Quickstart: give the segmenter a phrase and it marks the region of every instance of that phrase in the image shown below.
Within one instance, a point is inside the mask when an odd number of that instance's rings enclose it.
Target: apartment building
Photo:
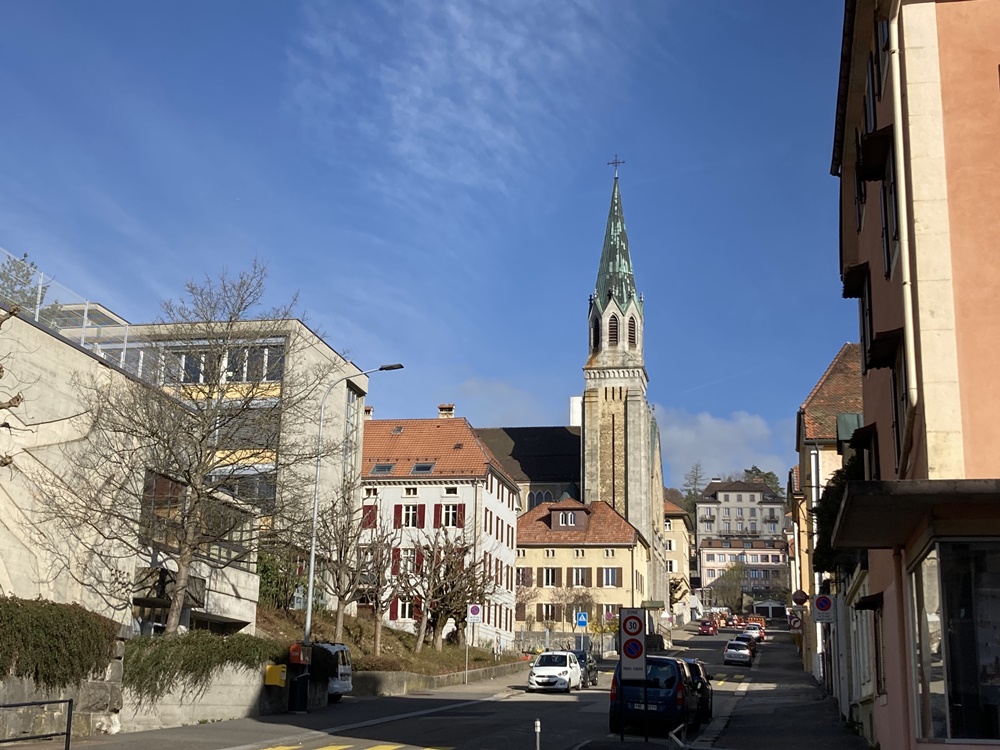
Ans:
[[[516,576],[518,595],[516,623],[527,630],[546,628],[558,632],[575,631],[576,614],[586,610],[590,624],[612,622],[621,607],[639,607],[648,596],[650,553],[650,546],[641,533],[610,505],[601,501],[585,504],[568,496],[556,502],[545,503],[525,512],[518,520]]]
[[[668,611],[672,626],[680,626],[690,620],[691,604],[690,597],[692,593],[690,561],[693,533],[693,526],[687,511],[665,498],[663,503],[664,547],[666,562],[666,570],[669,582],[670,601]]]
[[[1000,494],[1000,394],[995,386],[1000,354],[995,342],[1000,324],[1000,148],[1000,97],[997,92],[999,4],[993,0],[901,1],[846,0],[831,172],[840,179],[840,268],[845,296],[858,300],[864,423],[852,440],[864,458],[863,481],[848,483],[833,533],[833,545],[866,553],[853,577],[864,577],[864,588],[851,581],[845,605],[864,615],[871,645],[862,663],[873,683],[872,712],[862,731],[884,750],[922,747],[977,748],[1000,741]]]
[[[862,405],[860,345],[846,342],[841,348],[801,405],[796,414],[796,451],[799,459],[795,471],[796,482],[789,496],[790,518],[795,554],[791,572],[791,587],[793,591],[800,590],[811,596],[821,593],[822,577],[814,571],[814,555],[816,540],[815,512],[822,492],[833,473],[843,466],[845,445],[860,424]],[[824,679],[823,643],[819,626],[808,616],[809,609],[800,612],[805,626],[802,633],[801,653],[804,668],[820,680]],[[827,673],[828,683],[832,687],[835,680]],[[837,659],[827,660],[828,665],[834,664]]]
[[[493,585],[482,602],[473,602],[483,605],[483,623],[476,627],[475,642],[505,647],[512,643],[515,624],[515,547],[517,516],[521,509],[521,499],[517,484],[506,472],[466,419],[454,416],[454,404],[442,404],[437,419],[365,420],[361,478],[363,489],[363,517],[400,532],[399,551],[392,554],[395,571],[416,566],[420,548],[442,531],[468,545],[468,558],[492,575]],[[412,597],[397,596],[389,607],[387,625],[415,633],[422,605]],[[446,626],[446,634],[456,627],[453,621]]]
[[[713,478],[696,503],[696,539],[703,605],[714,601],[712,588],[734,564],[743,567],[743,592],[751,599],[771,599],[782,595],[788,590],[787,545],[785,538],[785,510],[783,500],[770,488],[763,484]]]

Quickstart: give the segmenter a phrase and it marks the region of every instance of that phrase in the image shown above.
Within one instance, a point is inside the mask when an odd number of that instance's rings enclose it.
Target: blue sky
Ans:
[[[369,400],[378,418],[432,417],[445,401],[478,427],[566,424],[569,398],[582,392],[588,297],[594,286],[613,181],[607,161],[620,153],[623,202],[638,290],[645,295],[646,367],[663,440],[666,482],[676,486],[696,459],[711,473],[737,471],[754,463],[783,477],[794,460],[794,413],[844,342],[856,339],[854,309],[839,296],[836,180],[829,173],[842,18],[842,3],[648,0],[613,2],[303,0],[142,3],[114,0],[73,3],[34,0],[4,5],[0,31],[0,247],[29,257],[64,285],[138,323],[157,316],[159,299],[178,296],[186,279],[247,267],[256,254],[269,264],[273,303],[297,292],[307,321],[363,369],[398,360],[406,369],[371,377]]]

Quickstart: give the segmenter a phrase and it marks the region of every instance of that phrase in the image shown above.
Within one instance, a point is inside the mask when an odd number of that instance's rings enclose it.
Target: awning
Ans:
[[[903,328],[890,330],[876,333],[869,347],[866,364],[869,369],[891,368],[895,366],[897,355],[902,343]]]
[[[843,288],[842,294],[843,298],[860,298],[863,291],[865,282],[869,275],[869,266],[867,262],[853,265],[844,270],[842,274]]]
[[[862,136],[859,165],[858,166],[861,178],[866,181],[881,181],[885,179],[888,157],[892,144],[892,126],[890,125]]]
[[[911,480],[848,482],[832,535],[832,546],[841,549],[887,549],[905,545],[920,522],[928,518],[941,517],[955,518],[965,508],[978,507],[977,519],[985,514],[1000,521],[1000,479],[973,479],[941,480]]]
[[[874,422],[870,424],[859,428],[854,431],[848,442],[850,446],[856,450],[863,450],[870,447],[876,434],[877,424]]]

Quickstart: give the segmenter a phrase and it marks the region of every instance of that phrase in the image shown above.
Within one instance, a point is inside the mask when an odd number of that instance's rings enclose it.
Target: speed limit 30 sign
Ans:
[[[623,680],[645,680],[646,676],[645,630],[645,611],[638,608],[622,608],[620,612],[620,625],[619,634],[621,669],[621,676]]]

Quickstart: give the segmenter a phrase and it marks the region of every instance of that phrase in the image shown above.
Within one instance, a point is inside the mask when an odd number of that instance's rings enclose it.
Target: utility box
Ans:
[[[287,678],[287,665],[266,665],[264,684],[270,686],[285,687]]]
[[[311,661],[312,646],[308,644],[293,643],[290,647],[289,659],[292,664],[309,665]]]

